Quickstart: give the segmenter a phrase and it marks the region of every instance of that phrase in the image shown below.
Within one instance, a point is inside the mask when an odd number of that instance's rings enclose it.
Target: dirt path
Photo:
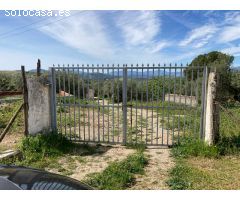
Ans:
[[[103,171],[109,164],[109,163],[114,162],[120,161],[124,159],[129,155],[135,152],[135,151],[136,150],[124,148],[126,147],[116,145],[111,147],[107,146],[103,146],[95,153],[91,155],[81,156],[74,156],[68,155],[58,161],[58,164],[60,164],[62,168],[67,169],[65,170],[71,171],[71,173],[70,177],[81,181],[82,180],[89,174]],[[49,171],[60,174],[65,174],[63,173],[58,171],[58,169],[46,169]]]
[[[77,140],[100,141],[118,142],[122,143],[123,139],[122,109],[118,109],[106,108],[104,110],[92,109],[84,108],[86,109],[81,109],[80,114],[81,115],[80,119],[75,119],[72,111],[71,117],[75,120],[71,127],[67,124],[66,129],[67,135],[71,135],[72,138]],[[127,116],[128,126],[128,141],[139,142],[145,142],[150,145],[163,145],[167,146],[172,144],[173,134],[178,134],[172,130],[166,128],[166,124],[162,123],[162,116],[159,116],[155,110],[149,109],[142,109],[128,108]],[[65,133],[64,126],[64,121],[63,123],[62,132]],[[75,117],[79,116],[78,115],[78,111],[76,111]],[[168,119],[164,119],[164,121],[168,121]]]
[[[173,167],[174,163],[172,157],[170,157],[170,149],[164,148],[166,149],[147,149],[145,154],[149,157],[149,163],[145,168],[145,174],[136,176],[136,182],[134,186],[128,189],[133,190],[158,190],[169,189],[166,183],[166,182],[168,178],[168,171]]]
[[[22,132],[17,132],[15,133],[7,133],[7,134],[4,138],[0,144],[0,151],[11,149],[13,150],[17,148],[17,145],[19,142],[24,136]]]

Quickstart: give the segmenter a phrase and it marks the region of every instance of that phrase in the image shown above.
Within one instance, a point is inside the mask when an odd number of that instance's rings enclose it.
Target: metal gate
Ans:
[[[181,136],[186,136],[193,135],[197,137],[203,137],[203,131],[206,89],[207,84],[207,67],[190,66],[130,65],[95,65],[59,66],[50,67],[51,92],[52,122],[52,127],[71,140],[75,141],[120,144],[144,143],[149,146],[170,146],[178,142]]]

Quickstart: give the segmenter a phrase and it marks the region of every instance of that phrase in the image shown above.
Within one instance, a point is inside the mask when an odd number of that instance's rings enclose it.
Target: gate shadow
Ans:
[[[109,150],[113,148],[115,148],[109,145],[95,144],[94,144],[74,143],[73,147],[69,153],[69,155],[74,156],[88,156],[90,155],[95,156],[99,156],[105,153]]]

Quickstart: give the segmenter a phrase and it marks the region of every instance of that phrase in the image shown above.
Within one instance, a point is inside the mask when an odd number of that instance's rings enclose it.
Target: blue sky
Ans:
[[[197,55],[211,51],[216,50],[234,55],[235,57],[234,66],[240,66],[240,11],[71,11],[70,17],[16,17],[4,16],[4,11],[0,11],[0,70],[7,70],[20,69],[20,65],[25,65],[27,69],[35,68],[37,59],[40,58],[45,69],[55,64],[78,64],[127,63],[131,64],[140,63],[185,63],[190,62]]]

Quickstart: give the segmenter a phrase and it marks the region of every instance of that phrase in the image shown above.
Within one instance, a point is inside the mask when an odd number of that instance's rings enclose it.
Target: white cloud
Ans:
[[[198,28],[196,28],[192,30],[188,34],[185,38],[185,39],[181,41],[179,45],[184,47],[189,45],[193,45],[194,48],[198,48],[202,47],[209,42],[209,41],[214,35],[218,30],[218,28],[214,25],[205,25]]]
[[[151,54],[152,53],[156,53],[167,47],[171,45],[171,43],[166,41],[161,41],[157,43],[156,43],[153,45],[152,46],[150,49]]]
[[[149,42],[151,42],[158,33],[160,29],[160,23],[159,18],[156,13],[157,12],[151,11],[124,11],[126,12],[122,12],[118,19],[117,26],[119,27],[123,34],[123,36],[127,45],[137,45],[146,44]]]
[[[219,32],[219,35],[217,41],[220,43],[228,43],[234,41],[238,39],[240,39],[240,12],[232,11],[226,13],[224,19],[222,23],[221,32]]]
[[[224,27],[222,31],[219,36],[219,42],[224,43],[230,42],[235,40],[240,39],[240,23],[232,26],[228,26]]]
[[[109,37],[104,29],[105,28],[100,19],[95,12],[91,11],[86,11],[86,12],[75,15],[64,20],[53,23],[41,28],[40,30],[51,37],[65,44],[66,45],[74,48],[85,54],[96,57],[111,56],[114,54],[112,45],[110,41]]]
[[[233,11],[229,11],[231,12],[228,12],[225,14],[224,23],[229,24],[239,23],[240,21],[240,12]]]
[[[236,56],[240,56],[240,45],[238,46],[236,46],[228,48],[223,49],[222,52],[225,53]]]

